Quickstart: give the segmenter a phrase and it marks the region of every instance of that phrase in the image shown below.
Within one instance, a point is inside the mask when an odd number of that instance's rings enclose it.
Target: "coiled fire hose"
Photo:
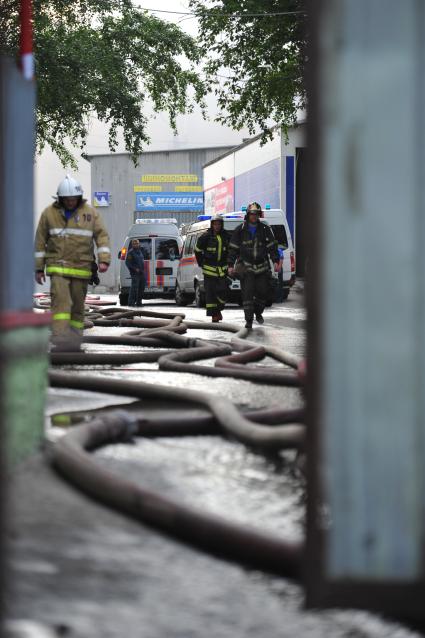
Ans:
[[[53,448],[51,462],[58,472],[93,497],[107,505],[212,553],[269,572],[293,578],[300,578],[303,550],[303,545],[299,543],[290,543],[270,534],[266,534],[242,525],[229,522],[218,516],[201,512],[187,505],[174,502],[159,494],[142,488],[104,469],[94,462],[86,450],[93,450],[103,445],[128,440],[135,436],[143,436],[143,424],[124,412],[115,412],[85,425],[76,427],[67,435],[61,438]]]
[[[189,506],[174,503],[156,493],[147,491],[106,471],[97,464],[87,452],[100,446],[137,436],[150,436],[216,433],[224,433],[251,447],[264,452],[275,452],[287,448],[303,449],[305,436],[302,411],[265,410],[242,414],[229,400],[202,392],[145,383],[53,372],[49,374],[51,385],[142,398],[191,402],[207,408],[212,415],[201,418],[201,424],[194,419],[184,424],[159,421],[153,426],[148,420],[133,417],[128,411],[104,415],[87,424],[73,429],[53,446],[51,461],[60,473],[83,490],[106,504],[211,552],[271,572],[295,578],[300,576],[303,545],[299,543],[288,543],[276,537],[225,521],[220,517],[198,512]],[[221,375],[237,377],[246,371],[254,376],[239,377],[257,380],[262,376],[268,384],[289,373],[272,368],[245,368],[244,362],[257,361],[267,354],[292,367],[298,367],[298,359],[279,349],[272,349],[239,339],[247,333],[232,324],[219,325],[184,321],[184,315],[166,315],[162,313],[148,313],[163,315],[161,324],[143,320],[144,329],[116,337],[85,337],[84,342],[124,344],[136,346],[179,349],[120,353],[52,353],[51,358],[56,364],[73,363],[114,363],[158,360],[160,368],[199,373],[195,368],[202,368],[202,372],[213,370]],[[186,337],[175,332],[175,328],[223,329],[236,334],[229,344]],[[238,368],[211,367],[191,365],[191,361],[218,357],[227,359],[224,363]],[[112,318],[108,326],[115,322],[128,321],[127,317],[118,317],[117,308],[102,309],[99,314]],[[140,311],[131,311],[133,317],[140,316]],[[242,354],[232,355],[233,348]],[[291,381],[283,384],[297,385]]]
[[[225,433],[248,446],[265,451],[276,451],[284,449],[303,449],[305,442],[305,426],[297,424],[271,427],[250,422],[245,416],[241,414],[233,403],[224,397],[217,398],[209,393],[142,382],[126,381],[119,379],[90,376],[84,376],[61,372],[49,372],[50,384],[54,387],[64,387],[131,397],[155,399],[162,401],[167,400],[174,400],[180,402],[191,402],[205,407],[212,412]]]

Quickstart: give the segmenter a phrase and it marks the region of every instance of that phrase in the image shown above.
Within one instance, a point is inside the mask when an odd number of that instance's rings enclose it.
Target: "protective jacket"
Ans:
[[[228,261],[229,266],[233,266],[237,259],[242,263],[246,271],[256,274],[264,273],[270,269],[269,256],[274,263],[279,263],[278,245],[276,240],[270,227],[258,220],[255,236],[251,235],[248,229],[248,222],[246,221],[236,227],[231,238],[229,246]]]
[[[198,265],[202,267],[204,275],[216,277],[224,277],[227,272],[228,247],[230,239],[230,235],[226,230],[222,229],[218,234],[214,234],[213,230],[210,229],[199,237],[195,249],[195,255]]]
[[[46,268],[46,274],[86,279],[90,279],[92,275],[92,269],[91,265],[94,257],[94,247],[93,240],[96,243],[99,261],[109,264],[111,256],[109,237],[101,217],[98,212],[84,200],[67,221],[63,210],[57,202],[45,209],[41,215],[37,229],[35,241],[35,270],[42,271]]]
[[[129,271],[131,276],[144,274],[144,259],[143,254],[141,249],[136,250],[132,247],[128,252],[126,258],[125,263]]]

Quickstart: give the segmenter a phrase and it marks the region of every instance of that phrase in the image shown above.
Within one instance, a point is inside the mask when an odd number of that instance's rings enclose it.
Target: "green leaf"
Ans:
[[[191,111],[195,102],[202,106],[207,87],[196,69],[200,56],[200,50],[194,40],[177,26],[161,20],[134,6],[130,0],[34,0],[34,45],[38,102],[37,107],[37,148],[39,152],[47,144],[55,151],[64,165],[76,166],[76,161],[66,145],[78,145],[84,153],[91,118],[96,117],[110,125],[108,143],[111,151],[116,148],[118,130],[122,126],[126,148],[135,160],[149,142],[144,106],[147,99],[151,101],[156,112],[163,111],[168,114],[171,127],[176,130],[176,116]],[[17,56],[19,45],[18,0],[3,0],[0,9],[0,54]]]
[[[238,130],[246,126],[252,134],[260,127],[263,142],[271,136],[270,120],[281,125],[285,132],[296,120],[297,110],[306,106],[306,91],[304,81],[304,71],[306,63],[306,14],[303,0],[189,0],[189,6],[198,18],[200,33],[200,47],[203,58],[203,74],[216,95],[221,110],[217,120]]]

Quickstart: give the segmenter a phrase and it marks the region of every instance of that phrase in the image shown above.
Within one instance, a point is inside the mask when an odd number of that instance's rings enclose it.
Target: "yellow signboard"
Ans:
[[[161,192],[162,190],[162,186],[158,185],[154,185],[150,184],[151,185],[134,185],[134,192]]]
[[[190,182],[198,182],[198,176],[195,174],[146,174],[148,175],[143,175],[141,181],[144,182],[159,182],[163,183],[172,182],[177,182],[181,183]]]
[[[175,192],[203,192],[203,190],[202,186],[198,185],[190,185],[186,184],[184,185],[176,185],[175,188]]]

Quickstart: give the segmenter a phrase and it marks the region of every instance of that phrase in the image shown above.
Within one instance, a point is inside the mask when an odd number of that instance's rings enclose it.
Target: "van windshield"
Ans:
[[[155,238],[155,258],[161,260],[172,260],[180,259],[180,256],[178,244],[176,240],[172,238]]]

